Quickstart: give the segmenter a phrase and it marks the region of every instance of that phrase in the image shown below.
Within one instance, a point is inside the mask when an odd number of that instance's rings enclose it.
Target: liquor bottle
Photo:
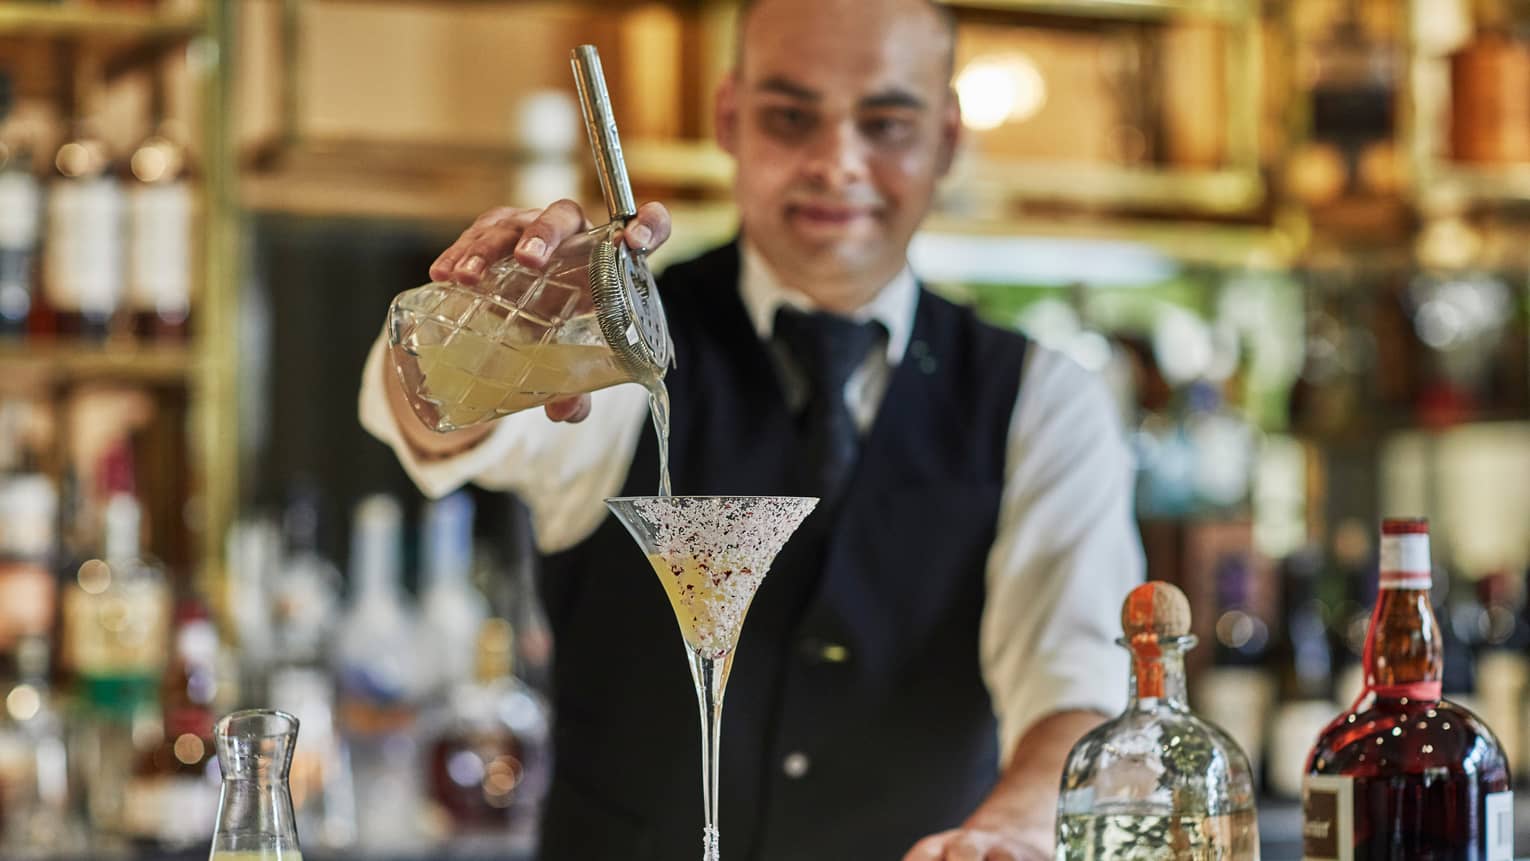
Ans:
[[[488,615],[487,601],[470,581],[473,561],[473,528],[475,509],[471,496],[463,491],[428,505],[423,518],[422,538],[424,578],[424,590],[421,602],[422,640],[433,652],[431,687],[445,692],[472,678],[478,632]]]
[[[71,754],[67,744],[64,723],[52,689],[50,669],[50,643],[42,636],[26,636],[11,656],[0,661],[0,694],[5,707],[0,715],[0,789],[4,789],[3,828],[0,832],[0,857],[13,858],[79,857],[86,848],[86,833],[71,798],[69,769]]]
[[[57,601],[57,585],[53,570],[56,547],[57,490],[51,478],[39,469],[34,426],[38,410],[28,401],[0,399],[0,655],[10,655],[24,637],[35,636],[51,637]]]
[[[1383,521],[1380,552],[1380,590],[1365,647],[1365,690],[1352,707],[1329,725],[1310,752],[1303,794],[1304,857],[1313,861],[1326,859],[1461,858],[1494,861],[1512,859],[1513,805],[1508,764],[1497,738],[1476,715],[1441,698],[1442,642],[1430,595],[1432,573],[1427,522],[1397,519]]]
[[[86,803],[91,826],[104,833],[124,835],[125,789],[147,728],[158,722],[158,684],[166,667],[169,638],[170,596],[162,570],[141,554],[141,506],[132,493],[126,448],[117,447],[102,471],[110,476],[110,493],[103,511],[103,557],[83,563],[63,596],[64,639],[62,653],[73,679],[80,719],[72,728],[76,738],[70,747],[81,754],[80,770],[86,777]]]
[[[100,339],[119,332],[127,321],[119,313],[125,287],[123,266],[125,201],[119,171],[108,145],[100,138],[93,103],[85,97],[66,106],[75,116],[73,135],[59,147],[54,158],[55,176],[48,193],[43,295],[47,320],[38,325],[58,335]],[[77,83],[75,70],[66,70],[66,90],[87,95],[95,86],[89,64],[82,64]]]
[[[160,688],[163,709],[162,740],[140,754],[127,785],[124,831],[138,843],[161,848],[182,849],[202,843],[215,827],[220,776],[215,760],[213,736],[218,688],[219,637],[205,606],[195,599],[182,599],[176,611],[176,627],[170,665]]]
[[[1501,569],[1489,574],[1477,581],[1477,595],[1481,608],[1481,629],[1485,635],[1475,660],[1480,715],[1492,726],[1501,728],[1500,739],[1512,768],[1518,768],[1524,760],[1524,728],[1520,723],[1521,709],[1530,675],[1530,664],[1525,653],[1530,644],[1530,629],[1521,612],[1524,601],[1523,584]]]
[[[400,554],[402,515],[398,503],[387,495],[374,495],[362,500],[355,509],[351,554],[352,599],[339,625],[332,652],[338,678],[338,718],[350,757],[357,817],[358,849],[396,851],[417,846],[423,840],[420,825],[412,816],[400,816],[397,811],[418,810],[423,799],[422,771],[416,736],[416,720],[422,693],[418,622],[404,595]]]
[[[335,564],[321,552],[319,538],[323,504],[317,486],[304,482],[290,489],[282,520],[282,541],[285,547],[271,586],[270,603],[272,607],[276,658],[282,665],[315,665],[325,653],[331,631],[332,620],[340,604],[340,574]]]
[[[1456,161],[1481,164],[1522,164],[1530,160],[1530,44],[1513,32],[1512,15],[1503,0],[1473,0],[1474,33],[1469,41],[1450,56],[1450,156]]]
[[[1271,718],[1266,759],[1266,788],[1272,796],[1291,799],[1300,798],[1304,757],[1316,737],[1329,722],[1336,708],[1331,694],[1334,661],[1318,590],[1323,558],[1317,547],[1306,547],[1284,559],[1281,566],[1281,623],[1271,654],[1278,686],[1278,705]]]
[[[302,727],[293,756],[290,779],[299,838],[311,848],[344,849],[356,842],[354,793],[347,755],[337,724],[335,685],[323,663],[329,651],[334,616],[339,606],[340,576],[337,567],[320,550],[322,499],[317,486],[302,480],[290,488],[277,543],[282,546],[261,600],[272,608],[270,631],[274,644],[266,703],[298,718]]]
[[[1259,853],[1253,784],[1246,755],[1228,735],[1192,712],[1186,704],[1184,653],[1196,643],[1190,631],[1190,605],[1180,589],[1154,580],[1131,591],[1122,609],[1123,644],[1132,654],[1129,705],[1121,715],[1086,734],[1070,752],[1064,771],[1058,812],[1057,859],[1064,861],[1098,861],[1126,857],[1148,861],[1200,858],[1253,861]]]
[[[15,337],[26,333],[36,285],[36,255],[40,232],[42,192],[33,164],[32,142],[13,119],[12,81],[9,75],[0,70],[0,336]]]
[[[151,88],[151,111],[157,127],[137,146],[129,161],[127,264],[127,298],[133,312],[135,334],[142,338],[165,341],[183,340],[186,334],[192,284],[194,199],[190,158],[178,122],[165,120],[165,82],[157,75]]]
[[[1328,634],[1334,659],[1334,698],[1338,703],[1352,702],[1362,691],[1364,670],[1362,662],[1369,622],[1377,597],[1374,556],[1369,531],[1358,518],[1344,518],[1333,530],[1329,567],[1320,587],[1328,613]]]
[[[483,840],[491,845],[530,846],[534,834],[539,808],[550,778],[549,718],[547,704],[512,673],[514,636],[511,624],[497,618],[484,621],[477,635],[475,678],[460,683],[451,691],[447,715],[430,750],[428,779],[431,799],[447,813],[456,839]]]
[[[1271,645],[1269,627],[1254,606],[1255,570],[1247,552],[1232,552],[1220,557],[1215,568],[1215,585],[1218,613],[1214,628],[1215,640],[1213,664],[1203,672],[1194,688],[1197,711],[1213,723],[1226,729],[1243,750],[1248,752],[1255,777],[1259,775],[1265,735],[1275,692],[1275,677],[1270,671],[1267,653]]]

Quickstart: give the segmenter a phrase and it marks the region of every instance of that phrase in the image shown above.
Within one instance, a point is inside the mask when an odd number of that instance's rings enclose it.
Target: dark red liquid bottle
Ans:
[[[1431,573],[1427,523],[1421,520],[1388,520],[1383,523],[1380,551],[1380,590],[1367,637],[1364,660],[1366,688],[1354,705],[1324,730],[1308,758],[1304,788],[1304,858],[1310,861],[1392,861],[1512,861],[1513,805],[1507,761],[1499,741],[1481,719],[1461,707],[1440,699],[1442,637],[1430,600]]]

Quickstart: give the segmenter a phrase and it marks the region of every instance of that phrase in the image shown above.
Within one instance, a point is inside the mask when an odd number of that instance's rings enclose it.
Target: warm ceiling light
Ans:
[[[1007,122],[1023,122],[1036,114],[1046,102],[1046,84],[1041,72],[1027,55],[1017,51],[978,57],[969,62],[957,77],[956,88],[965,125],[975,130],[984,131],[994,129]]]

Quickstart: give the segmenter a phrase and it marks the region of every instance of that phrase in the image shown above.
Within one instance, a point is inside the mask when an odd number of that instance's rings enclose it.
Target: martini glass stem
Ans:
[[[727,680],[728,658],[718,659],[706,656],[686,645],[699,703],[702,735],[702,776],[705,823],[703,839],[703,861],[719,861],[718,808],[721,710],[725,685]]]

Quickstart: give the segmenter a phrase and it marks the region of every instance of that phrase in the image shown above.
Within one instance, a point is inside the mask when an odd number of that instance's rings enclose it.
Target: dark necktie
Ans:
[[[803,465],[807,486],[803,491],[821,496],[825,509],[836,501],[855,463],[859,444],[858,427],[843,395],[847,382],[886,333],[882,325],[876,322],[858,323],[847,318],[823,312],[807,312],[783,306],[777,313],[773,335],[785,348],[807,382],[808,396],[799,424],[805,458]]]

